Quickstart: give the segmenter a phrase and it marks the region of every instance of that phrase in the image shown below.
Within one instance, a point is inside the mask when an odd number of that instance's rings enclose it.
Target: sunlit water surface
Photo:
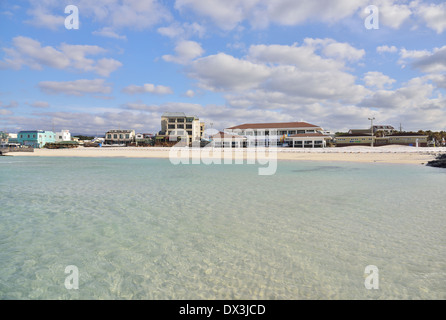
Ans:
[[[279,162],[276,175],[260,176],[256,165],[174,165],[164,159],[0,157],[0,299],[446,299],[446,170],[415,165],[400,165],[311,162]],[[379,289],[365,289],[365,268],[370,264],[379,269]],[[79,288],[68,290],[65,285],[66,278],[65,267],[75,265],[79,271]]]

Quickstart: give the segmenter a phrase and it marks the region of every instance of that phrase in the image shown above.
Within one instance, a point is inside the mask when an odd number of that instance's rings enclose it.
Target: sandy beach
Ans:
[[[446,148],[420,148],[399,146],[371,147],[362,147],[324,148],[326,149],[309,149],[277,148],[276,156],[278,160],[326,161],[369,162],[393,163],[406,164],[424,164],[434,159],[438,153],[446,153]],[[7,155],[14,156],[65,157],[117,157],[140,158],[169,158],[172,154],[180,156],[180,151],[173,153],[170,148],[148,147],[132,147],[124,148],[114,147],[92,148],[79,147],[74,149],[35,149],[34,152],[11,152]],[[189,150],[188,156],[206,158],[221,158],[226,157],[231,153],[227,153],[228,149],[223,150],[219,148],[201,148],[203,149]],[[232,159],[246,159],[248,153],[246,149],[232,149]],[[255,154],[250,153],[250,157],[254,156],[258,159],[263,158],[274,159],[275,155],[267,152],[265,153],[254,150]]]

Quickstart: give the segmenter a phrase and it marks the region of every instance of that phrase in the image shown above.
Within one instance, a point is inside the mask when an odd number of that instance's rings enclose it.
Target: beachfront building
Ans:
[[[57,142],[66,141],[71,141],[71,132],[70,134],[69,130],[61,130],[60,132],[56,132],[56,140]]]
[[[154,139],[155,135],[150,133],[137,133],[135,137],[136,145],[139,146],[143,146],[152,145],[153,137]]]
[[[4,144],[8,143],[9,139],[9,137],[8,133],[1,131],[0,132],[0,144]]]
[[[55,133],[51,131],[37,130],[32,130],[28,131],[19,131],[17,135],[17,142],[21,145],[28,146],[34,148],[40,148],[44,147],[46,143],[53,143],[56,141],[56,137]]]
[[[279,146],[284,144],[287,137],[298,134],[311,134],[323,131],[323,129],[319,126],[304,122],[285,122],[281,123],[254,123],[244,124],[227,128],[223,131],[227,133],[248,137],[248,146],[256,146],[263,145],[267,146],[272,145],[277,145]]]
[[[328,141],[332,140],[332,136],[319,132],[314,133],[303,133],[295,134],[285,138],[285,145],[295,148],[325,148]]]
[[[200,141],[204,131],[204,123],[200,122],[198,116],[189,116],[182,112],[165,112],[161,117],[161,132],[157,138],[163,138],[167,139],[171,141],[186,140],[189,146],[196,141]]]
[[[371,146],[372,142],[374,146],[397,145],[411,146],[418,147],[426,147],[428,144],[428,136],[423,134],[415,133],[395,133],[382,137],[376,137],[369,134],[354,134],[356,135],[348,134],[340,135],[335,138],[335,143],[337,147],[348,146]]]
[[[247,146],[247,138],[243,136],[221,132],[220,130],[220,132],[211,136],[211,147],[230,148],[242,148]]]
[[[135,136],[136,141],[139,141],[148,139],[152,139],[154,136],[154,134],[148,133],[137,133]]]
[[[363,135],[363,134],[367,135],[371,135],[372,131],[375,136],[378,132],[382,132],[384,136],[385,135],[389,135],[395,133],[396,131],[394,127],[389,125],[374,125],[368,129],[350,129],[348,133],[352,135],[359,135],[357,134]]]
[[[204,122],[200,122],[200,139],[203,139],[203,137],[205,129],[205,124]]]
[[[418,133],[395,133],[384,137],[376,138],[376,146],[385,145],[401,145],[419,147],[428,147],[428,136]]]
[[[348,146],[354,146],[352,145],[361,146],[371,146],[372,141],[375,145],[376,137],[371,135],[371,133],[366,134],[362,134],[358,133],[360,134],[343,134],[336,136],[334,140],[337,147]]]
[[[120,129],[116,130],[110,130],[106,132],[104,144],[109,145],[117,144],[120,145],[125,145],[127,146],[132,143],[135,142],[135,131],[133,130],[123,130]]]

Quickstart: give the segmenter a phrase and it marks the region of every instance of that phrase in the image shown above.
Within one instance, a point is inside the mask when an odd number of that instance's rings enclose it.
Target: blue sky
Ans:
[[[28,129],[66,129],[78,133],[101,134],[112,128],[134,129],[138,132],[159,132],[160,116],[164,111],[181,112],[197,116],[209,126],[220,129],[244,123],[257,122],[307,121],[331,131],[344,131],[350,128],[364,128],[370,125],[368,118],[373,116],[378,124],[388,124],[408,130],[446,130],[446,3],[442,1],[398,1],[394,0],[358,1],[225,0],[179,0],[173,1],[139,0],[17,1],[1,0],[0,5],[0,129],[12,132]],[[66,5],[75,5],[79,11],[79,29],[66,29]],[[367,29],[364,22],[371,13],[365,9],[372,4],[378,9],[379,29]]]

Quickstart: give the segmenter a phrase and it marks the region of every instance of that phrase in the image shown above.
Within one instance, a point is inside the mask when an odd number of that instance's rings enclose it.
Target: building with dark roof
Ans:
[[[263,145],[267,146],[272,145],[281,145],[285,142],[285,138],[297,134],[317,133],[324,130],[319,126],[305,122],[280,122],[278,123],[251,123],[234,126],[225,129],[225,132],[248,137],[248,145],[251,146]]]

